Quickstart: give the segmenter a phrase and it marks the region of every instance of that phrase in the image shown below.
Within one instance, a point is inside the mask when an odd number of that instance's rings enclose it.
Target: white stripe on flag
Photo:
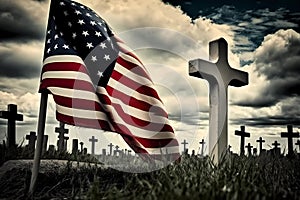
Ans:
[[[49,57],[44,60],[43,65],[44,65],[57,62],[68,62],[81,63],[79,64],[85,65],[83,61],[79,56],[73,55],[54,55]]]

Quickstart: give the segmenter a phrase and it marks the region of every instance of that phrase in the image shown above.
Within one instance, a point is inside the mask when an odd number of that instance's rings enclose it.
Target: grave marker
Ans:
[[[105,156],[106,156],[106,149],[102,149],[102,155]]]
[[[87,155],[87,148],[84,148],[83,150],[83,154],[86,155]]]
[[[274,154],[280,155],[280,147],[279,149],[280,144],[280,142],[279,144],[276,140],[275,142],[271,144],[274,146],[273,151],[274,149]]]
[[[16,121],[23,121],[23,115],[17,113],[17,105],[13,104],[9,104],[8,107],[7,111],[0,111],[0,118],[7,119],[7,144],[8,148],[15,148],[16,146]]]
[[[59,139],[58,142],[58,151],[61,152],[65,151],[66,149],[66,144],[65,140],[67,137],[66,138],[64,134],[68,134],[69,130],[64,128],[65,124],[61,122],[60,121],[60,126],[55,128],[55,132],[59,134],[58,139]]]
[[[228,145],[228,112],[228,86],[240,87],[248,84],[248,73],[231,68],[228,62],[228,45],[224,37],[209,43],[209,61],[198,59],[189,61],[189,75],[208,80],[209,86],[209,99],[210,103],[209,126],[209,151],[211,156],[213,156],[215,161],[218,161],[221,157],[222,154],[226,149]]]
[[[114,146],[111,142],[108,146],[110,149],[110,156],[112,156],[112,147]]]
[[[256,156],[257,156],[257,148],[253,148],[253,155]]]
[[[259,139],[255,141],[259,143],[259,151],[261,154],[263,147],[262,149],[262,144],[266,141],[261,138],[263,137],[259,137]]]
[[[78,143],[80,144],[80,152],[83,153],[83,147],[84,143],[82,142]]]
[[[244,146],[247,148],[248,152],[248,156],[251,156],[252,155],[252,151],[251,150],[253,147],[249,142],[247,146]]]
[[[296,140],[298,141],[294,144],[297,146],[298,146],[300,152],[300,140]]]
[[[288,153],[289,155],[293,155],[294,154],[293,147],[293,138],[297,138],[299,137],[299,133],[298,132],[294,132],[293,134],[293,126],[291,125],[287,125],[288,132],[283,132],[281,133],[281,137],[286,138],[288,138]]]
[[[78,139],[73,139],[72,144],[72,154],[77,155],[78,153]]]
[[[119,151],[119,146],[117,145],[116,144],[114,152],[114,156],[116,156]]]
[[[246,132],[245,131],[245,126],[241,126],[240,129],[241,129],[240,131],[236,130],[235,133],[235,135],[237,135],[241,137],[240,150],[240,155],[244,155],[245,138],[246,137],[250,137],[250,133]]]
[[[201,146],[201,156],[205,155],[204,154],[204,148],[205,142],[203,138],[199,143]]]
[[[30,152],[34,152],[35,148],[36,138],[37,140],[36,132],[32,131],[31,130],[30,135],[26,135],[26,140],[28,140],[28,148]]]
[[[188,144],[185,139],[184,140],[181,144],[185,145],[184,146],[184,148],[183,152],[186,153],[187,151],[186,145]]]
[[[98,138],[97,140],[94,136],[91,136],[93,137],[88,140],[91,142],[91,154],[94,155],[95,155],[95,143],[98,142]]]
[[[48,151],[50,155],[54,155],[55,151],[55,146],[53,145],[49,145],[49,147]]]

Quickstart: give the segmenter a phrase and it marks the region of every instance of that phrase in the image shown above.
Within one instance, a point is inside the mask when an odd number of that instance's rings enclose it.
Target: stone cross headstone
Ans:
[[[31,130],[30,135],[26,135],[26,140],[28,140],[28,148],[30,152],[34,152],[35,148],[36,138],[37,140],[36,132],[32,131]]]
[[[111,142],[108,146],[110,149],[110,156],[114,155],[111,153],[113,153],[112,150],[113,152],[112,147],[114,146]]]
[[[280,147],[279,149],[280,144],[280,142],[279,144],[276,140],[274,143],[271,144],[275,147],[273,149],[275,154],[280,155]]]
[[[119,146],[117,145],[116,144],[114,152],[114,156],[116,156],[118,154],[119,150]]]
[[[66,147],[65,146],[66,142],[65,141],[66,138],[64,134],[68,134],[69,130],[64,128],[65,124],[61,122],[60,121],[60,126],[55,128],[55,132],[59,134],[58,139],[59,139],[58,142],[58,151],[61,152],[65,151]]]
[[[42,155],[43,155],[47,152],[48,142],[48,135],[44,135],[43,138],[42,151]]]
[[[201,145],[201,156],[205,155],[204,154],[204,147],[205,143],[204,139],[201,139],[203,140],[198,143]]]
[[[223,152],[227,149],[228,143],[228,112],[227,114],[228,106],[228,85],[238,87],[244,86],[248,84],[248,73],[235,69],[231,68],[228,61],[228,45],[224,37],[209,43],[209,61],[198,59],[189,61],[189,75],[204,79],[208,81],[209,85],[209,100],[210,104],[209,125],[209,143],[208,143],[210,155],[214,157],[214,161],[217,162],[221,157]]]
[[[245,132],[245,126],[241,126],[240,129],[241,129],[240,131],[236,130],[235,133],[235,135],[237,135],[241,137],[240,150],[240,155],[244,155],[245,138],[246,137],[250,137],[250,133]]]
[[[298,146],[300,152],[300,140],[296,140],[298,141],[294,144],[297,146]]]
[[[80,152],[83,153],[83,147],[84,143],[82,142],[78,143],[80,144]]]
[[[8,110],[6,111],[0,111],[0,118],[6,119],[8,120],[7,125],[7,144],[8,148],[15,148],[16,146],[16,121],[23,121],[23,115],[17,113],[17,105],[13,104],[9,104],[8,106]]]
[[[188,144],[185,139],[184,140],[181,144],[183,144],[183,148],[184,146],[183,150],[184,154],[187,150],[186,145]]]
[[[293,147],[293,138],[297,138],[299,137],[299,133],[298,132],[294,132],[293,134],[293,126],[291,125],[287,125],[288,132],[283,132],[281,133],[281,137],[286,138],[288,138],[288,153],[289,155],[293,155],[294,154]]]
[[[247,148],[248,152],[248,156],[251,156],[252,155],[252,151],[251,150],[253,147],[249,142],[247,146],[244,146]]]
[[[91,154],[94,155],[95,155],[95,143],[98,142],[98,138],[97,140],[94,136],[91,136],[93,137],[88,140],[91,142]]]
[[[72,147],[72,154],[77,155],[78,153],[78,139],[73,139],[72,144],[73,142]]]
[[[263,137],[259,137],[259,139],[255,141],[259,143],[259,151],[261,154],[263,147],[262,149],[262,144],[266,141],[261,138]]]

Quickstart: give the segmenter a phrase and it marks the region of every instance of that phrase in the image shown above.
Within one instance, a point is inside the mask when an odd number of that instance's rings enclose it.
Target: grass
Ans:
[[[33,199],[50,199],[54,198],[61,199],[65,198],[70,199],[141,199],[145,200],[150,199],[203,199],[300,199],[300,158],[296,156],[292,158],[266,155],[257,157],[243,157],[231,155],[222,160],[218,166],[214,165],[208,157],[201,158],[193,157],[183,157],[180,164],[173,164],[159,170],[148,173],[140,173],[140,174],[121,172],[110,168],[104,168],[87,163],[86,165],[74,168],[71,167],[71,162],[61,171],[54,171],[42,174],[38,177],[38,186]],[[0,198],[24,199],[28,190],[30,177],[30,169],[27,170],[9,171],[0,182],[0,190],[6,188],[0,194]]]

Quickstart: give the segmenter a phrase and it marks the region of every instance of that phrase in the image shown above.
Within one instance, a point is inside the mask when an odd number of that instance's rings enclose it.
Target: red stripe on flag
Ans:
[[[151,79],[145,71],[144,69],[137,65],[126,60],[121,57],[118,57],[117,59],[117,63],[124,67],[125,68],[138,75],[142,77],[146,78],[151,82],[152,82]]]
[[[75,71],[85,73],[87,74],[88,73],[86,67],[83,65],[79,63],[71,62],[55,62],[53,63],[49,63],[43,66],[42,73],[46,72],[47,71]]]
[[[108,131],[112,131],[107,121],[94,119],[90,119],[75,117],[70,116],[62,114],[56,111],[56,119],[59,121],[72,125],[84,127],[89,128],[102,129]]]
[[[154,123],[150,121],[146,121],[142,119],[137,118],[126,113],[125,113],[120,105],[114,103],[112,104],[119,116],[128,124],[142,129],[151,131],[156,132],[173,132],[173,130],[171,126],[167,124],[161,123]]]
[[[157,114],[167,118],[167,114],[164,109],[158,106],[151,104],[148,103],[130,96],[113,88],[109,86],[106,86],[107,93],[112,97],[120,100],[124,103],[131,106],[144,111],[149,111],[151,108],[151,111],[157,113]]]
[[[95,111],[99,111],[104,112],[103,108],[101,107],[99,103],[91,100],[82,99],[65,97],[56,95],[53,96],[56,103],[65,107],[67,107],[77,109],[81,109]]]
[[[52,78],[46,79],[44,79],[41,85],[41,88],[53,87],[57,87],[64,88],[81,90],[85,91],[89,91],[95,93],[95,89],[91,83],[83,80],[75,79],[77,80],[71,79],[70,79]]]
[[[156,91],[152,88],[146,85],[143,85],[127,77],[116,71],[113,71],[111,78],[112,78],[126,86],[140,93],[148,96],[153,97],[161,101]]]

